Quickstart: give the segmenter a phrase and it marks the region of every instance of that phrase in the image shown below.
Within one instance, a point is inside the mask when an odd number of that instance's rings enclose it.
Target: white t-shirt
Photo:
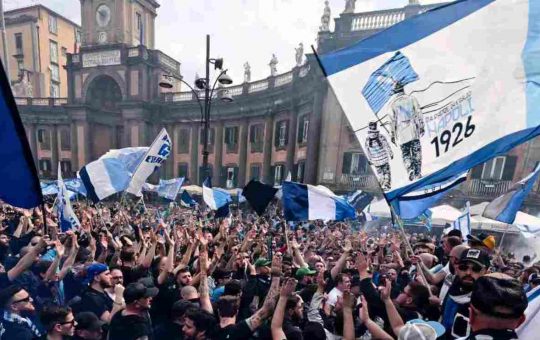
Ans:
[[[338,298],[343,296],[343,292],[338,289],[336,288],[338,287],[334,287],[328,294],[327,303],[333,307],[336,305]]]

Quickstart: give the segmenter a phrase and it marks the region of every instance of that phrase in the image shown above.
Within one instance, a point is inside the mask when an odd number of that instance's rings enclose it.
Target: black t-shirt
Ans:
[[[2,272],[4,273],[0,273],[0,289],[4,289],[11,285],[11,281],[10,281],[6,272]]]
[[[176,283],[172,275],[165,280],[164,284],[160,285],[156,283],[156,287],[160,290],[157,296],[153,298],[152,303],[152,308],[150,312],[153,321],[156,322],[163,319],[168,317],[173,304],[180,299],[180,289],[176,285]]]
[[[124,311],[123,310],[116,313],[112,319],[109,328],[109,340],[134,340],[142,337],[146,337],[150,340],[154,339],[152,327],[149,316],[130,315],[123,315]]]
[[[167,321],[155,327],[154,336],[155,339],[166,340],[183,340],[184,338],[182,329],[182,325],[168,321]]]
[[[252,332],[245,320],[242,321],[233,325],[226,326],[225,328],[220,328],[219,332],[215,338],[217,340],[243,340],[248,339],[252,336]]]
[[[88,287],[86,291],[82,294],[80,303],[77,303],[76,311],[77,314],[84,311],[89,311],[94,313],[100,319],[105,311],[111,311],[113,307],[113,300],[104,292],[102,293],[90,287]]]
[[[124,278],[124,286],[126,286],[131,283],[135,282],[141,278],[148,276],[149,272],[148,269],[140,265],[138,265],[133,267],[125,266],[121,266],[120,269],[122,271]]]

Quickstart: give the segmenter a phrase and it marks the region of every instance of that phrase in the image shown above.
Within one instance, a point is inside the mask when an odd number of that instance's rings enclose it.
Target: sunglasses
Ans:
[[[74,326],[76,321],[74,320],[76,319],[73,319],[70,321],[59,323],[60,325],[64,325],[71,324],[69,325]]]
[[[466,271],[469,269],[476,273],[477,273],[481,272],[484,268],[485,267],[477,264],[469,265],[465,264],[460,264],[457,268],[461,271]]]

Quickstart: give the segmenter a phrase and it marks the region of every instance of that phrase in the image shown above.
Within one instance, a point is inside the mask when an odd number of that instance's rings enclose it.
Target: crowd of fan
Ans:
[[[404,234],[395,229],[354,230],[349,223],[316,221],[291,227],[283,219],[278,207],[271,205],[263,218],[249,212],[235,211],[230,219],[214,220],[211,212],[172,206],[160,207],[154,206],[142,211],[112,203],[95,207],[82,202],[74,205],[82,224],[79,230],[60,232],[53,213],[45,207],[45,217],[40,209],[28,211],[1,205],[0,270],[1,339],[258,339],[488,339],[517,339],[515,330],[523,321],[527,303],[526,292],[540,284],[539,265],[527,255],[520,261],[499,253],[494,236],[481,234],[464,238],[456,229],[438,239],[426,234]]]

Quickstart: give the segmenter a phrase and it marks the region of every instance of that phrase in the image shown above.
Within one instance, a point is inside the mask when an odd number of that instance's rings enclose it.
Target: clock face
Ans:
[[[110,21],[111,17],[111,11],[110,9],[107,5],[103,4],[97,8],[96,15],[96,20],[97,24],[101,27],[104,27],[108,25]]]

